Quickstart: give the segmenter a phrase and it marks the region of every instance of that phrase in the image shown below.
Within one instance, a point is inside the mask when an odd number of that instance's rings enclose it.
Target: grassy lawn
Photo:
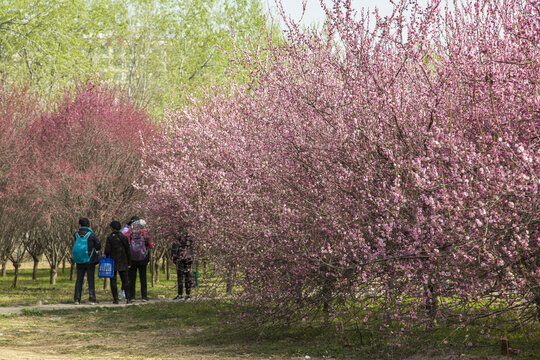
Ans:
[[[39,355],[35,359],[70,359],[74,358],[89,359],[260,359],[264,358],[283,359],[304,359],[307,354],[313,359],[333,358],[344,359],[448,359],[453,358],[476,359],[507,359],[500,355],[499,335],[495,334],[488,338],[482,334],[482,323],[476,325],[467,330],[441,329],[432,330],[418,329],[401,338],[394,338],[390,335],[382,336],[371,331],[349,329],[337,334],[323,327],[293,326],[287,328],[255,325],[247,329],[240,327],[228,313],[234,306],[223,301],[206,301],[185,303],[163,302],[143,304],[129,307],[99,308],[84,308],[56,311],[25,310],[22,315],[12,315],[0,316],[0,360],[3,353],[16,357],[20,355],[19,351],[32,352]],[[23,270],[19,289],[11,289],[11,277],[0,278],[0,305],[31,304],[46,300],[50,303],[71,302],[74,283],[68,280],[69,272],[59,274],[58,284],[54,286],[48,285],[47,270],[40,271],[40,280],[32,282],[30,270]],[[532,335],[518,332],[507,334],[511,347],[517,349],[513,359],[540,359],[540,333],[537,329]],[[160,273],[161,281],[149,289],[150,297],[157,298],[161,295],[171,299],[175,294],[174,278],[164,282],[165,276]],[[98,300],[111,301],[110,290],[104,291],[99,281]]]
[[[6,277],[0,277],[0,306],[29,305],[34,305],[39,302],[52,304],[73,302],[73,297],[75,281],[69,281],[69,274],[70,270],[68,266],[64,272],[60,269],[58,273],[57,283],[54,285],[49,284],[49,273],[48,269],[39,269],[37,281],[32,280],[32,273],[31,269],[23,269],[20,271],[17,289],[12,287],[13,277],[13,271],[8,270]],[[166,275],[160,272],[160,280],[152,287],[150,281],[150,272],[147,273],[148,285],[148,294],[150,298],[156,298],[163,296],[169,298],[173,298],[176,293],[176,284],[175,286],[176,275],[171,275],[172,280],[166,281]],[[103,290],[104,280],[97,278],[97,267],[96,270],[95,285],[97,301],[112,301],[112,295],[110,289]],[[88,289],[86,283],[83,288],[82,299],[83,302],[88,300]],[[140,283],[137,279],[136,292],[136,297],[140,299]],[[122,283],[118,279],[118,287]]]

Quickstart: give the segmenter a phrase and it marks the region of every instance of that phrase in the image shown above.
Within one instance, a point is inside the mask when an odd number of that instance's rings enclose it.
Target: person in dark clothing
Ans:
[[[188,301],[190,297],[192,282],[191,276],[191,269],[193,261],[193,244],[191,236],[184,230],[173,243],[171,248],[172,260],[176,266],[177,274],[178,296],[173,300],[180,301]],[[184,299],[181,297],[183,296],[184,284],[186,295]]]
[[[117,282],[117,272],[120,277],[122,284],[122,290],[127,294],[129,294],[128,270],[130,262],[130,250],[128,238],[120,232],[121,228],[121,223],[117,221],[112,221],[109,226],[114,230],[107,238],[105,249],[105,255],[113,259],[114,261],[114,276],[111,280],[111,289],[113,297],[113,304],[119,304]],[[126,300],[127,304],[131,302],[129,296]]]
[[[101,245],[100,241],[90,228],[90,223],[88,218],[82,217],[79,221],[80,228],[74,235],[75,240],[73,252],[74,258],[76,265],[77,276],[75,284],[74,299],[75,304],[79,304],[81,300],[82,287],[85,275],[86,275],[89,289],[89,300],[90,304],[94,304],[96,301],[95,286],[95,269],[96,265],[99,261]],[[81,260],[76,259],[75,246],[81,238],[86,239],[87,245],[87,254],[84,255],[88,258],[87,259]]]
[[[147,266],[150,260],[150,251],[153,247],[152,241],[146,230],[146,222],[142,219],[134,222],[128,236],[130,244],[131,260],[129,271],[129,290],[128,298],[134,301],[137,273],[138,270],[141,284],[141,297],[143,301],[148,301],[147,288]],[[142,242],[140,247],[138,246],[138,242]]]

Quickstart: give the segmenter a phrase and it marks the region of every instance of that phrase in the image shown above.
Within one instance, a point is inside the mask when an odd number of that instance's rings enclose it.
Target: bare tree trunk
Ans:
[[[50,284],[55,285],[57,281],[58,268],[58,264],[53,264],[55,265],[51,265],[50,270]]]
[[[16,288],[18,283],[18,277],[19,273],[20,263],[16,262],[14,264],[13,262],[14,270],[14,275],[13,284],[13,288]]]
[[[227,270],[226,279],[226,293],[227,295],[231,295],[233,290],[234,281],[233,276],[234,271],[232,266],[230,266],[228,272]]]
[[[62,273],[65,273],[66,264],[66,260],[65,257],[62,261]]]
[[[161,267],[161,271],[164,275],[166,272],[166,260],[165,258],[167,257],[163,256],[161,260],[162,260]]]
[[[168,256],[166,256],[166,279],[167,281],[171,280],[170,264],[170,260]]]
[[[434,283],[432,278],[430,278],[425,290],[425,305],[427,313],[429,320],[428,327],[432,327],[436,325],[436,317],[438,309],[438,298],[437,289]]]
[[[160,282],[159,281],[159,259],[156,259],[156,261],[154,263],[155,282],[156,283]]]
[[[38,267],[39,263],[39,258],[37,257],[33,257],[33,267],[32,280],[35,281],[37,280]]]
[[[151,285],[153,288],[155,284],[154,267],[154,263],[155,261],[153,257],[151,255],[150,261],[150,265],[151,281]]]
[[[74,262],[71,262],[70,267],[70,279],[68,280],[73,281],[74,279],[74,274],[76,266]]]
[[[5,277],[7,273],[7,258],[6,260],[2,260],[1,269],[2,277]]]

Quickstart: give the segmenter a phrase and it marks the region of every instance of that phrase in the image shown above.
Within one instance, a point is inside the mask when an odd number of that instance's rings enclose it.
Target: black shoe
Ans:
[[[119,304],[119,301],[118,300],[114,300],[113,303],[114,304]]]

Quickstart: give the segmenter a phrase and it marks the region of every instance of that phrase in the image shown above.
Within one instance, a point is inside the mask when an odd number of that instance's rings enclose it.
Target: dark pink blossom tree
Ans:
[[[85,216],[90,218],[92,227],[102,241],[109,230],[108,225],[113,218],[123,218],[132,211],[141,194],[133,188],[132,183],[140,179],[140,164],[141,148],[144,141],[150,141],[154,128],[145,112],[137,108],[129,100],[112,90],[95,85],[91,84],[78,89],[75,94],[68,94],[53,110],[43,115],[36,121],[32,132],[33,136],[34,155],[31,159],[35,176],[34,187],[41,210],[39,227],[42,231],[33,235],[43,239],[46,244],[44,254],[51,267],[51,283],[55,282],[58,267],[65,257],[69,258],[73,240],[71,235],[76,228],[78,217]]]

